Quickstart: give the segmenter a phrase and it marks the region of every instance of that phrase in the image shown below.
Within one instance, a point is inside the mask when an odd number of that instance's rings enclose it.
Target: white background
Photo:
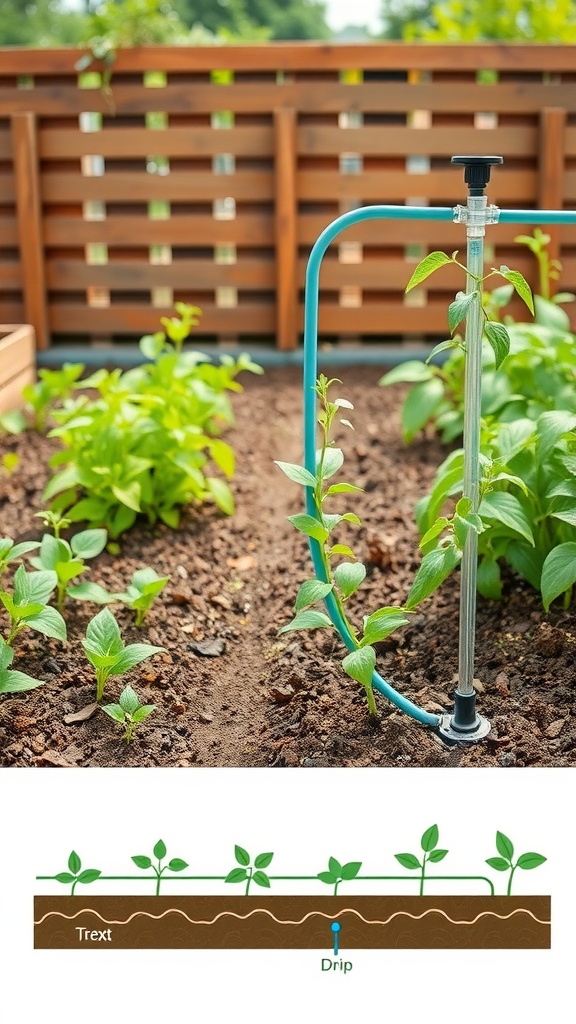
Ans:
[[[452,1018],[478,1024],[489,1016],[524,1024],[576,1020],[571,986],[574,967],[573,919],[576,912],[573,770],[569,769],[153,769],[4,770],[1,774],[3,824],[0,852],[0,960],[5,992],[21,993],[24,1023],[38,1019],[66,1024],[106,1022],[249,1022],[253,1024],[307,1024],[314,1021],[392,1021],[396,1024],[442,1024]],[[100,868],[104,874],[133,874],[132,854],[151,854],[153,844],[162,837],[171,855],[189,861],[188,874],[224,874],[234,866],[234,843],[252,853],[275,851],[269,874],[309,875],[325,869],[330,854],[341,860],[362,860],[364,874],[400,874],[394,852],[418,852],[421,833],[435,822],[440,828],[440,844],[451,853],[435,870],[438,874],[486,874],[494,879],[497,894],[504,893],[506,877],[485,866],[485,858],[496,855],[495,830],[504,831],[516,845],[516,855],[534,850],[548,856],[548,862],[536,870],[515,872],[514,894],[552,894],[552,951],[346,951],[344,929],[340,947],[355,966],[348,976],[321,973],[321,951],[119,951],[107,950],[33,951],[33,893],[66,893],[69,888],[34,878],[65,870],[71,849],[79,853],[83,868]],[[390,892],[389,884],[349,885],[347,892]],[[112,883],[94,883],[78,894],[113,892]],[[192,893],[194,882],[171,886],[170,892]],[[455,891],[450,883],[438,884],[428,892]],[[296,890],[308,894],[315,883],[302,883]],[[276,883],[273,891],[294,891],[293,887]],[[221,892],[221,884],[212,882],[207,891]],[[331,954],[328,928],[326,957]]]

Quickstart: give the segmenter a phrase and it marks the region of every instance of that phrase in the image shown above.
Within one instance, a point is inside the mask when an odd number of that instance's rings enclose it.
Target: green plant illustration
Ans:
[[[512,883],[515,872],[519,868],[523,870],[532,870],[542,865],[548,858],[534,852],[530,852],[520,855],[513,864],[514,848],[512,841],[503,833],[497,830],[496,837],[496,846],[499,856],[488,858],[486,862],[488,866],[500,872],[510,872],[508,880],[506,895],[510,897],[512,890]]]
[[[439,833],[438,825],[434,824],[424,832],[421,838],[421,848],[424,855],[421,861],[414,854],[408,853],[395,854],[395,858],[401,865],[409,870],[418,870],[421,872],[420,877],[420,882],[419,895],[423,896],[426,876],[426,863],[436,864],[445,858],[449,851],[445,849],[438,849]]]
[[[143,625],[145,619],[156,598],[162,591],[169,580],[171,576],[160,577],[152,567],[144,567],[134,572],[130,583],[124,592],[113,595],[115,600],[121,601],[135,611],[135,625],[139,627]]]
[[[101,706],[102,710],[111,718],[125,728],[123,739],[128,743],[132,740],[135,729],[144,720],[156,709],[156,705],[141,705],[137,694],[128,684],[122,692],[119,698],[119,702]]]
[[[4,643],[11,646],[24,628],[29,628],[46,636],[66,642],[66,625],[59,611],[48,604],[51,595],[57,584],[57,574],[53,571],[35,571],[28,574],[21,564],[14,574],[13,595],[0,589],[0,599],[10,618],[10,628]]]
[[[246,882],[245,895],[249,895],[250,887],[252,883],[265,888],[270,888],[270,878],[264,869],[268,867],[272,861],[274,854],[270,852],[261,853],[254,858],[254,862],[252,865],[250,854],[242,847],[236,844],[234,849],[236,862],[240,867],[233,868],[224,879],[226,883],[241,883]]]
[[[24,692],[35,688],[41,685],[44,685],[43,681],[32,677],[25,673],[9,668],[14,658],[14,649],[10,646],[0,637],[0,695],[9,693]]]
[[[107,680],[112,675],[121,675],[141,662],[159,652],[163,652],[165,648],[139,643],[124,645],[118,624],[113,614],[108,608],[104,608],[89,621],[82,644],[88,659],[95,669],[97,689],[96,698],[97,703],[102,699]]]
[[[81,859],[75,851],[71,851],[68,861],[68,871],[60,873],[54,876],[55,880],[63,884],[71,884],[71,890],[70,895],[74,896],[77,884],[89,884],[97,880],[101,875],[101,871],[96,869],[86,869],[82,870]]]
[[[40,545],[40,542],[24,542],[16,544],[9,538],[3,536],[0,540],[0,576],[2,576],[10,562],[15,560],[32,551],[37,550]]]
[[[48,532],[43,535],[38,555],[29,560],[36,569],[55,571],[57,578],[56,608],[62,612],[66,596],[72,597],[78,600],[88,600],[100,604],[109,602],[113,598],[99,585],[90,581],[71,586],[71,581],[87,571],[85,560],[94,558],[104,550],[108,538],[106,529],[93,529],[82,531],[74,535],[69,542],[59,536],[59,531],[69,525],[71,521],[51,511],[37,513],[47,525],[54,527],[54,536]]]
[[[328,863],[328,871],[323,871],[318,873],[318,879],[328,885],[334,886],[333,894],[335,897],[338,893],[338,886],[343,881],[351,881],[357,877],[362,866],[362,862],[349,862],[342,865],[335,857],[330,857]]]
[[[184,870],[188,867],[188,863],[179,858],[172,858],[167,864],[162,867],[162,862],[165,858],[167,854],[167,849],[165,843],[160,839],[155,845],[153,849],[153,855],[157,862],[155,865],[150,857],[143,855],[136,855],[131,858],[135,865],[142,870],[152,869],[156,882],[156,887],[155,894],[159,896],[162,876],[167,871],[176,873]]]

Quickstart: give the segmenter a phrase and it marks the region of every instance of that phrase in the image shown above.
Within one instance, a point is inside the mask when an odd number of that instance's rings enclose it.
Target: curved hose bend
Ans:
[[[304,319],[304,440],[305,456],[304,463],[307,469],[314,474],[316,469],[316,399],[318,308],[319,278],[321,263],[326,250],[335,237],[346,228],[361,221],[372,219],[394,219],[453,220],[453,208],[428,208],[393,206],[368,206],[343,215],[332,222],[320,235],[311,252],[307,266]],[[400,694],[374,670],[372,678],[372,686],[391,701],[394,705],[420,723],[433,727],[439,726],[440,716],[427,712]],[[329,616],[348,650],[354,650],[357,646],[343,618],[332,594],[328,594],[324,601]],[[310,550],[316,577],[325,581],[325,575],[319,542],[309,537]],[[306,506],[308,514],[316,516],[312,487],[306,487]]]

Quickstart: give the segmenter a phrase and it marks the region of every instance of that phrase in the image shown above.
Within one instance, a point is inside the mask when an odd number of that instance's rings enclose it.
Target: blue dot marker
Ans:
[[[339,933],[341,929],[340,922],[334,921],[331,925],[331,930],[333,934],[334,950],[334,956],[338,955],[339,951]]]

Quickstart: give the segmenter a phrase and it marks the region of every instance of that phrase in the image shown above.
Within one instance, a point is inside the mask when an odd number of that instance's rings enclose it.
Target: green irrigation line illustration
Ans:
[[[153,882],[156,897],[160,895],[162,886],[170,882],[213,882],[244,885],[244,895],[248,896],[252,885],[269,890],[275,882],[320,882],[330,887],[334,896],[338,895],[339,886],[343,883],[366,882],[407,882],[414,885],[415,875],[361,874],[362,861],[353,861],[342,863],[331,855],[328,860],[328,869],[309,875],[272,875],[267,872],[274,858],[274,852],[259,853],[253,860],[246,849],[238,845],[234,847],[236,866],[224,875],[182,874],[189,866],[188,862],[176,856],[164,863],[168,854],[166,845],[161,838],[153,847],[153,858],[146,855],[133,855],[132,862],[143,872],[153,872],[139,875],[104,875],[101,870],[92,868],[82,870],[82,862],[76,851],[72,851],[68,859],[68,870],[52,875],[37,875],[36,881],[54,881],[71,886],[69,895],[75,895],[78,884],[83,886],[96,882]],[[421,860],[414,854],[402,852],[393,855],[399,864],[409,872],[417,872],[419,895],[424,896],[425,886],[431,883],[450,881],[460,882],[467,881],[481,882],[488,885],[491,897],[495,895],[495,886],[490,878],[481,874],[459,875],[439,875],[427,873],[427,866],[441,862],[449,853],[448,849],[439,848],[439,828],[435,823],[422,834],[420,844],[423,855]],[[499,856],[487,858],[485,862],[490,868],[499,872],[508,872],[506,895],[511,896],[513,878],[517,869],[532,870],[546,862],[546,856],[531,851],[520,855],[514,864],[514,845],[504,833],[496,831],[496,848]]]

